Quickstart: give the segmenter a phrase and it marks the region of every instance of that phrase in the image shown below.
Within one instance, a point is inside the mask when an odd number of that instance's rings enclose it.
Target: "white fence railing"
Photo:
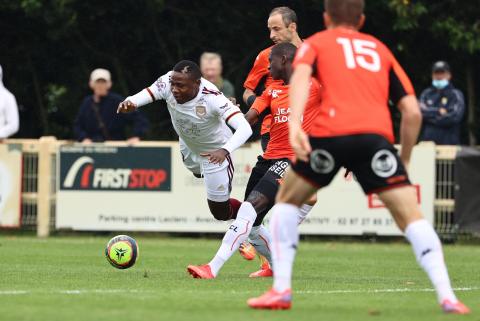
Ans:
[[[23,140],[15,139],[7,140],[7,143],[21,144],[23,161],[22,170],[21,219],[21,229],[28,230],[36,230],[38,236],[45,237],[55,230],[56,190],[57,179],[56,170],[57,153],[60,146],[73,143],[71,142],[57,140],[53,137],[43,137],[37,140],[31,139]],[[455,231],[453,218],[454,206],[454,160],[459,147],[455,146],[436,146],[436,177],[435,181],[434,222],[435,229],[442,235],[449,235]],[[137,146],[159,146],[162,142],[140,142]],[[112,146],[126,146],[125,142],[106,142],[105,145]]]

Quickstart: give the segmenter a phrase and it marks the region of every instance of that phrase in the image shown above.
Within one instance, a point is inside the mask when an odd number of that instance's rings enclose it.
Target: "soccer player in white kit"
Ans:
[[[196,177],[204,177],[204,181],[207,192],[207,200],[211,213],[216,219],[224,221],[234,219],[222,242],[222,247],[227,251],[235,251],[242,242],[246,240],[256,218],[251,213],[241,214],[238,211],[241,205],[240,201],[230,198],[231,184],[234,170],[231,153],[245,143],[252,133],[251,127],[238,107],[218,91],[217,87],[202,77],[198,65],[191,61],[183,60],[176,64],[173,70],[162,76],[149,87],[134,95],[126,98],[118,107],[118,112],[126,113],[158,100],[165,100],[169,111],[174,129],[179,136],[180,147],[184,164]],[[235,129],[235,134],[230,130],[227,124]]]

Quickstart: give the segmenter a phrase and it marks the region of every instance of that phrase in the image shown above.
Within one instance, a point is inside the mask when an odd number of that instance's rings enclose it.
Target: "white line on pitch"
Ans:
[[[380,293],[391,293],[414,292],[434,292],[435,290],[431,288],[416,289],[414,288],[396,288],[392,289],[385,289],[355,290],[305,290],[295,291],[295,293],[302,294],[357,294]],[[463,287],[459,288],[454,288],[454,291],[471,291],[480,290],[480,287]]]
[[[0,296],[7,296],[37,294],[61,294],[72,295],[95,294],[133,294],[131,293],[140,294],[155,294],[155,291],[128,289],[73,289],[69,290],[36,291],[28,290],[0,290]],[[293,291],[297,294],[360,294],[383,293],[403,293],[408,292],[412,293],[427,292],[434,292],[435,290],[431,288],[416,289],[408,288],[395,288],[391,289],[347,290],[305,290]],[[210,293],[220,292],[225,294],[226,291],[214,290],[201,290],[199,289],[194,291],[190,290],[184,291],[165,291],[168,293],[174,292],[193,293],[207,292]],[[454,288],[455,291],[462,291],[464,292],[480,290],[480,287],[461,287],[459,288]],[[253,291],[238,291],[232,290],[231,294],[251,294]]]

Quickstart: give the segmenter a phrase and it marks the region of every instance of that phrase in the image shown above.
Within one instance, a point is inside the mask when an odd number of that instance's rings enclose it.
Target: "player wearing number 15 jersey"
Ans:
[[[294,63],[295,70],[290,81],[290,94],[291,116],[289,131],[291,144],[298,159],[292,167],[293,171],[288,172],[278,194],[270,225],[274,274],[274,287],[259,298],[249,299],[248,303],[252,308],[286,309],[291,307],[291,285],[292,267],[298,242],[297,217],[301,205],[319,189],[328,185],[342,165],[352,171],[366,194],[377,193],[412,246],[418,262],[428,275],[437,293],[438,300],[444,312],[464,314],[470,310],[457,299],[452,289],[443,256],[441,243],[431,225],[423,218],[418,205],[414,189],[411,185],[406,171],[412,150],[416,142],[421,124],[421,113],[411,84],[406,74],[387,47],[374,37],[357,31],[363,26],[365,18],[363,14],[364,0],[325,0],[324,20],[328,30],[316,34],[305,41],[298,51]],[[308,136],[302,128],[301,117],[307,101],[309,80],[312,73],[320,82],[324,90],[319,114]],[[393,134],[388,105],[389,98],[400,109],[402,116],[400,131],[401,152],[400,157],[392,144]]]

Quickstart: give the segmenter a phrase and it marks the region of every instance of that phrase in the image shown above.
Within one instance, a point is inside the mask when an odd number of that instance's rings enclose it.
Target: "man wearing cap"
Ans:
[[[84,143],[101,142],[108,140],[126,140],[126,128],[129,124],[133,126],[132,137],[129,137],[127,141],[131,144],[138,142],[148,129],[148,122],[145,116],[139,111],[128,114],[117,114],[117,108],[119,103],[123,101],[123,97],[115,93],[109,91],[112,85],[111,76],[109,70],[99,68],[92,71],[90,76],[89,85],[93,92],[93,95],[86,96],[81,105],[74,124],[74,131],[77,140]]]
[[[3,75],[2,68],[0,65],[0,143],[5,139],[14,134],[18,131],[19,127],[19,121],[18,108],[15,97],[9,90],[4,87],[3,82]]]
[[[420,104],[423,117],[423,128],[421,136],[421,141],[432,141],[440,145],[456,145],[460,144],[460,125],[465,111],[464,97],[461,91],[455,88],[450,82],[451,78],[450,65],[444,61],[438,61],[433,64],[432,71],[432,85],[423,91],[420,97]]]

